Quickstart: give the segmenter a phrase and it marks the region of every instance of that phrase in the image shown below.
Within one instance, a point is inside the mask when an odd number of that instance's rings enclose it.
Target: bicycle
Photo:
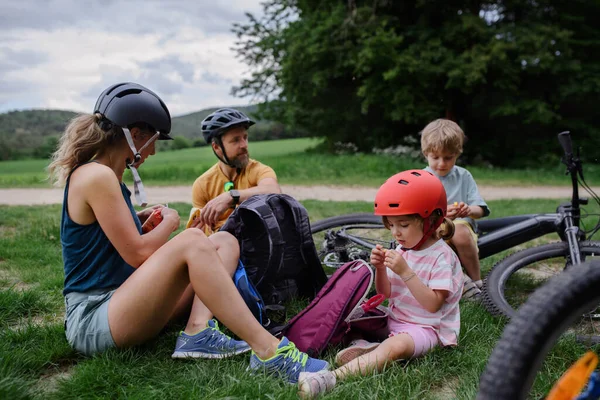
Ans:
[[[495,315],[514,316],[516,308],[526,300],[527,295],[562,270],[573,264],[578,264],[600,254],[600,241],[586,241],[586,237],[591,238],[600,228],[600,220],[588,233],[580,227],[582,218],[580,205],[587,205],[589,200],[579,197],[579,184],[586,190],[600,207],[600,199],[587,184],[584,179],[581,159],[573,154],[570,132],[561,132],[557,137],[564,151],[563,161],[571,178],[572,188],[571,201],[558,205],[556,213],[538,214],[529,214],[479,220],[477,229],[479,236],[478,243],[480,260],[549,234],[558,234],[560,242],[539,245],[511,254],[495,264],[484,281],[483,292],[483,303],[487,310]],[[311,226],[318,253],[325,266],[335,268],[346,262],[359,258],[368,261],[371,249],[378,243],[388,248],[395,248],[395,242],[384,239],[390,235],[385,230],[380,217],[366,213],[357,213],[332,217],[318,221]]]
[[[581,356],[592,344],[592,350],[597,353],[600,348],[599,325],[593,318],[600,301],[600,260],[586,262],[568,270],[551,279],[547,284],[532,294],[506,326],[489,359],[480,381],[478,400],[496,399],[500,400],[532,398],[543,398],[562,371]]]

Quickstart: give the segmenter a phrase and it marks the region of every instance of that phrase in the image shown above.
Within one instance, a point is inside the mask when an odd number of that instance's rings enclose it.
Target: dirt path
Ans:
[[[377,188],[329,186],[320,185],[312,186],[304,186],[282,185],[283,192],[290,195],[299,200],[312,199],[326,201],[373,201]],[[543,186],[507,187],[479,186],[480,192],[485,200],[505,199],[548,198],[566,199],[570,197],[571,191],[570,187]],[[63,189],[53,189],[27,188],[25,189],[0,189],[0,204],[9,205],[58,204],[62,202],[63,194]],[[191,186],[173,186],[171,187],[147,187],[147,196],[151,204],[174,202],[191,202]],[[600,192],[600,188],[594,188],[596,192]]]

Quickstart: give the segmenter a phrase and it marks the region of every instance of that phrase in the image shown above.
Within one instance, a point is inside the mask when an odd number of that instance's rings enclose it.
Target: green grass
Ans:
[[[355,185],[377,187],[390,176],[399,171],[414,168],[423,168],[426,164],[423,159],[413,159],[403,156],[376,155],[372,154],[340,155],[323,154],[307,151],[320,143],[319,139],[302,138],[272,141],[256,142],[250,144],[250,155],[275,169],[281,184],[302,184]],[[195,179],[217,161],[210,147],[203,147],[171,151],[159,152],[149,160],[139,169],[145,185],[191,185]],[[518,185],[569,185],[570,181],[564,174],[565,169],[556,158],[555,164],[548,167],[542,166],[538,169],[519,169],[511,170],[471,166],[467,166],[479,184],[503,186]],[[48,187],[45,170],[49,160],[0,161],[0,188],[15,187]],[[600,183],[600,166],[589,163],[583,167],[589,184]],[[131,177],[126,172],[126,180],[131,181]]]
[[[173,361],[170,357],[180,326],[171,326],[157,338],[142,346],[127,350],[111,350],[101,355],[85,358],[68,347],[63,330],[64,305],[61,293],[63,278],[59,233],[60,206],[0,206],[0,398],[23,399],[134,398],[142,399],[187,398],[296,399],[296,388],[269,377],[248,375],[245,370],[248,362],[248,355],[225,360]],[[351,379],[338,385],[325,399],[365,398],[446,399],[473,399],[476,394],[480,375],[493,348],[502,331],[505,321],[490,316],[480,305],[463,302],[461,306],[461,334],[458,347],[453,349],[437,349],[423,358],[405,363],[396,363],[384,373]],[[560,375],[584,350],[575,343],[560,343],[545,368],[544,380],[535,388],[538,399]],[[554,200],[505,200],[489,202],[495,217],[532,212],[552,212],[557,204]],[[372,204],[363,202],[333,202],[305,201],[312,221],[352,212],[371,212]],[[482,260],[484,275],[504,253]],[[182,203],[170,204],[182,215],[187,215],[190,205]],[[325,357],[332,361],[337,348],[326,352]],[[297,310],[303,304],[294,304],[289,311]]]

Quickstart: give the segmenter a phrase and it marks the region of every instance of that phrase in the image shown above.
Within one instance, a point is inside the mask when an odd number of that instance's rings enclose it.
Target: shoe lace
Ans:
[[[294,344],[290,342],[290,343],[285,346],[281,347],[280,350],[282,353],[285,352],[283,355],[284,358],[290,358],[292,362],[296,363],[298,362],[304,367],[308,360],[308,355],[298,350]]]
[[[213,345],[218,347],[220,343],[224,343],[226,345],[230,344],[233,339],[229,336],[222,332],[219,328],[219,326],[216,320],[214,320],[215,327],[208,327],[211,331],[207,338],[206,343],[208,344],[212,343]]]

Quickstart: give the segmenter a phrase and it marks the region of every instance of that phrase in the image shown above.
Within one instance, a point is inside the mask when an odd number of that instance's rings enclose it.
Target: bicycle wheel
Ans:
[[[590,348],[577,340],[579,331],[577,327],[582,316],[597,308],[600,303],[600,259],[574,266],[550,280],[548,284],[538,290],[530,297],[506,326],[489,359],[480,381],[478,400],[496,399],[500,400],[534,398],[543,398],[566,369]],[[600,346],[596,344],[590,349],[597,352]],[[593,329],[598,331],[597,323],[592,323]]]
[[[486,277],[483,287],[483,303],[487,310],[494,315],[502,315],[510,318],[514,316],[517,308],[523,304],[531,293],[563,270],[568,263],[569,255],[568,244],[564,242],[557,242],[538,246],[520,251],[510,255],[497,263]],[[591,242],[587,241],[579,243],[582,261],[591,261],[596,258],[600,257],[600,242]]]
[[[358,259],[369,260],[371,248],[378,244],[388,248],[394,244],[390,233],[385,228],[380,217],[366,213],[354,213],[324,219],[313,223],[311,227],[314,242],[320,259],[324,266],[332,268],[337,268],[349,261]]]

